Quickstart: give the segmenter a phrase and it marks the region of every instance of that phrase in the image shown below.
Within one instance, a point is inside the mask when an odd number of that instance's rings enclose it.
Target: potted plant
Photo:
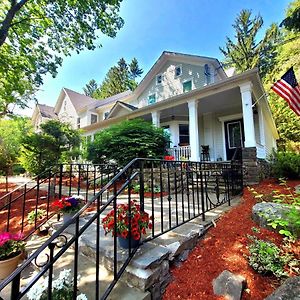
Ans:
[[[83,205],[83,197],[79,195],[74,195],[70,197],[64,197],[61,199],[54,201],[52,204],[53,207],[58,208],[59,212],[63,213],[63,222],[65,223],[71,219],[76,212],[80,210],[80,209]]]
[[[138,246],[142,234],[146,234],[146,229],[152,229],[152,224],[147,213],[140,210],[140,205],[138,205],[136,201],[131,201],[130,208],[128,204],[121,204],[117,205],[116,210],[116,219],[115,221],[114,210],[112,210],[103,218],[102,222],[105,234],[112,232],[112,236],[117,235],[119,242],[120,246],[124,248],[129,248],[129,243],[134,248]],[[116,225],[116,233],[115,230],[115,223]]]
[[[21,233],[17,234],[12,234],[8,232],[0,233],[0,279],[4,279],[14,271],[17,267],[19,261],[25,249],[25,242],[22,240],[23,236]]]

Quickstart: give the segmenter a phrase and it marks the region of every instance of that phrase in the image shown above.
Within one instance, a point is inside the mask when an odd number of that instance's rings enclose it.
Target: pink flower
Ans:
[[[0,247],[4,245],[5,243],[11,239],[11,234],[7,232],[3,232],[5,233],[0,234]]]

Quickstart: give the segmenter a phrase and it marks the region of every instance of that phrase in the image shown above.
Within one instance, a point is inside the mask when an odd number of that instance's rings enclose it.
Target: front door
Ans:
[[[225,140],[226,150],[227,160],[231,160],[235,152],[236,148],[241,147],[243,147],[244,143],[244,134],[243,121],[244,120],[241,119],[237,120],[225,122],[224,121],[225,136]]]

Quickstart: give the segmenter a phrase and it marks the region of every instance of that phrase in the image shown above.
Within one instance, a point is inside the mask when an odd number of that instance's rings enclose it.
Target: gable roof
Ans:
[[[37,104],[38,109],[42,117],[49,118],[57,118],[57,114],[54,111],[54,107],[49,106],[44,104]]]
[[[67,88],[63,88],[63,89],[68,96],[74,107],[77,112],[81,110],[83,108],[90,105],[96,105],[97,102],[98,104],[98,100],[95,99],[85,95],[79,93],[74,91]]]
[[[125,103],[121,101],[117,101],[110,111],[106,118],[104,119],[110,119],[108,118],[112,117],[113,113],[117,111],[119,108],[119,110],[122,109],[128,111],[126,112],[131,112],[138,109],[138,108],[132,105]]]
[[[210,63],[214,65],[216,69],[220,70],[221,75],[224,79],[228,78],[221,64],[218,59],[210,57],[195,55],[191,54],[187,54],[176,52],[167,51],[163,51],[162,53],[148,72],[139,84],[135,90],[134,93],[136,96],[142,93],[142,92],[146,87],[149,82],[158,74],[162,66],[168,61],[174,61],[190,63]]]

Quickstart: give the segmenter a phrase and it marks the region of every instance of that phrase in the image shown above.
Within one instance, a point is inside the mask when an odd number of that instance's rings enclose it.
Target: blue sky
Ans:
[[[130,61],[133,57],[137,58],[145,74],[164,50],[215,57],[222,60],[222,56],[219,50],[219,46],[224,46],[226,35],[232,37],[233,33],[232,24],[238,13],[244,8],[251,9],[254,15],[259,14],[264,18],[264,29],[273,22],[280,22],[284,17],[289,0],[216,0],[212,1],[204,0],[123,0],[120,13],[125,22],[124,26],[118,33],[115,39],[100,37],[99,42],[103,46],[93,51],[84,51],[79,54],[74,53],[71,57],[64,58],[63,66],[59,68],[57,77],[45,76],[44,84],[36,95],[39,103],[54,106],[62,87],[70,88],[78,92],[83,93],[82,87],[92,78],[98,82],[102,81],[109,68],[115,64],[121,56]]]

